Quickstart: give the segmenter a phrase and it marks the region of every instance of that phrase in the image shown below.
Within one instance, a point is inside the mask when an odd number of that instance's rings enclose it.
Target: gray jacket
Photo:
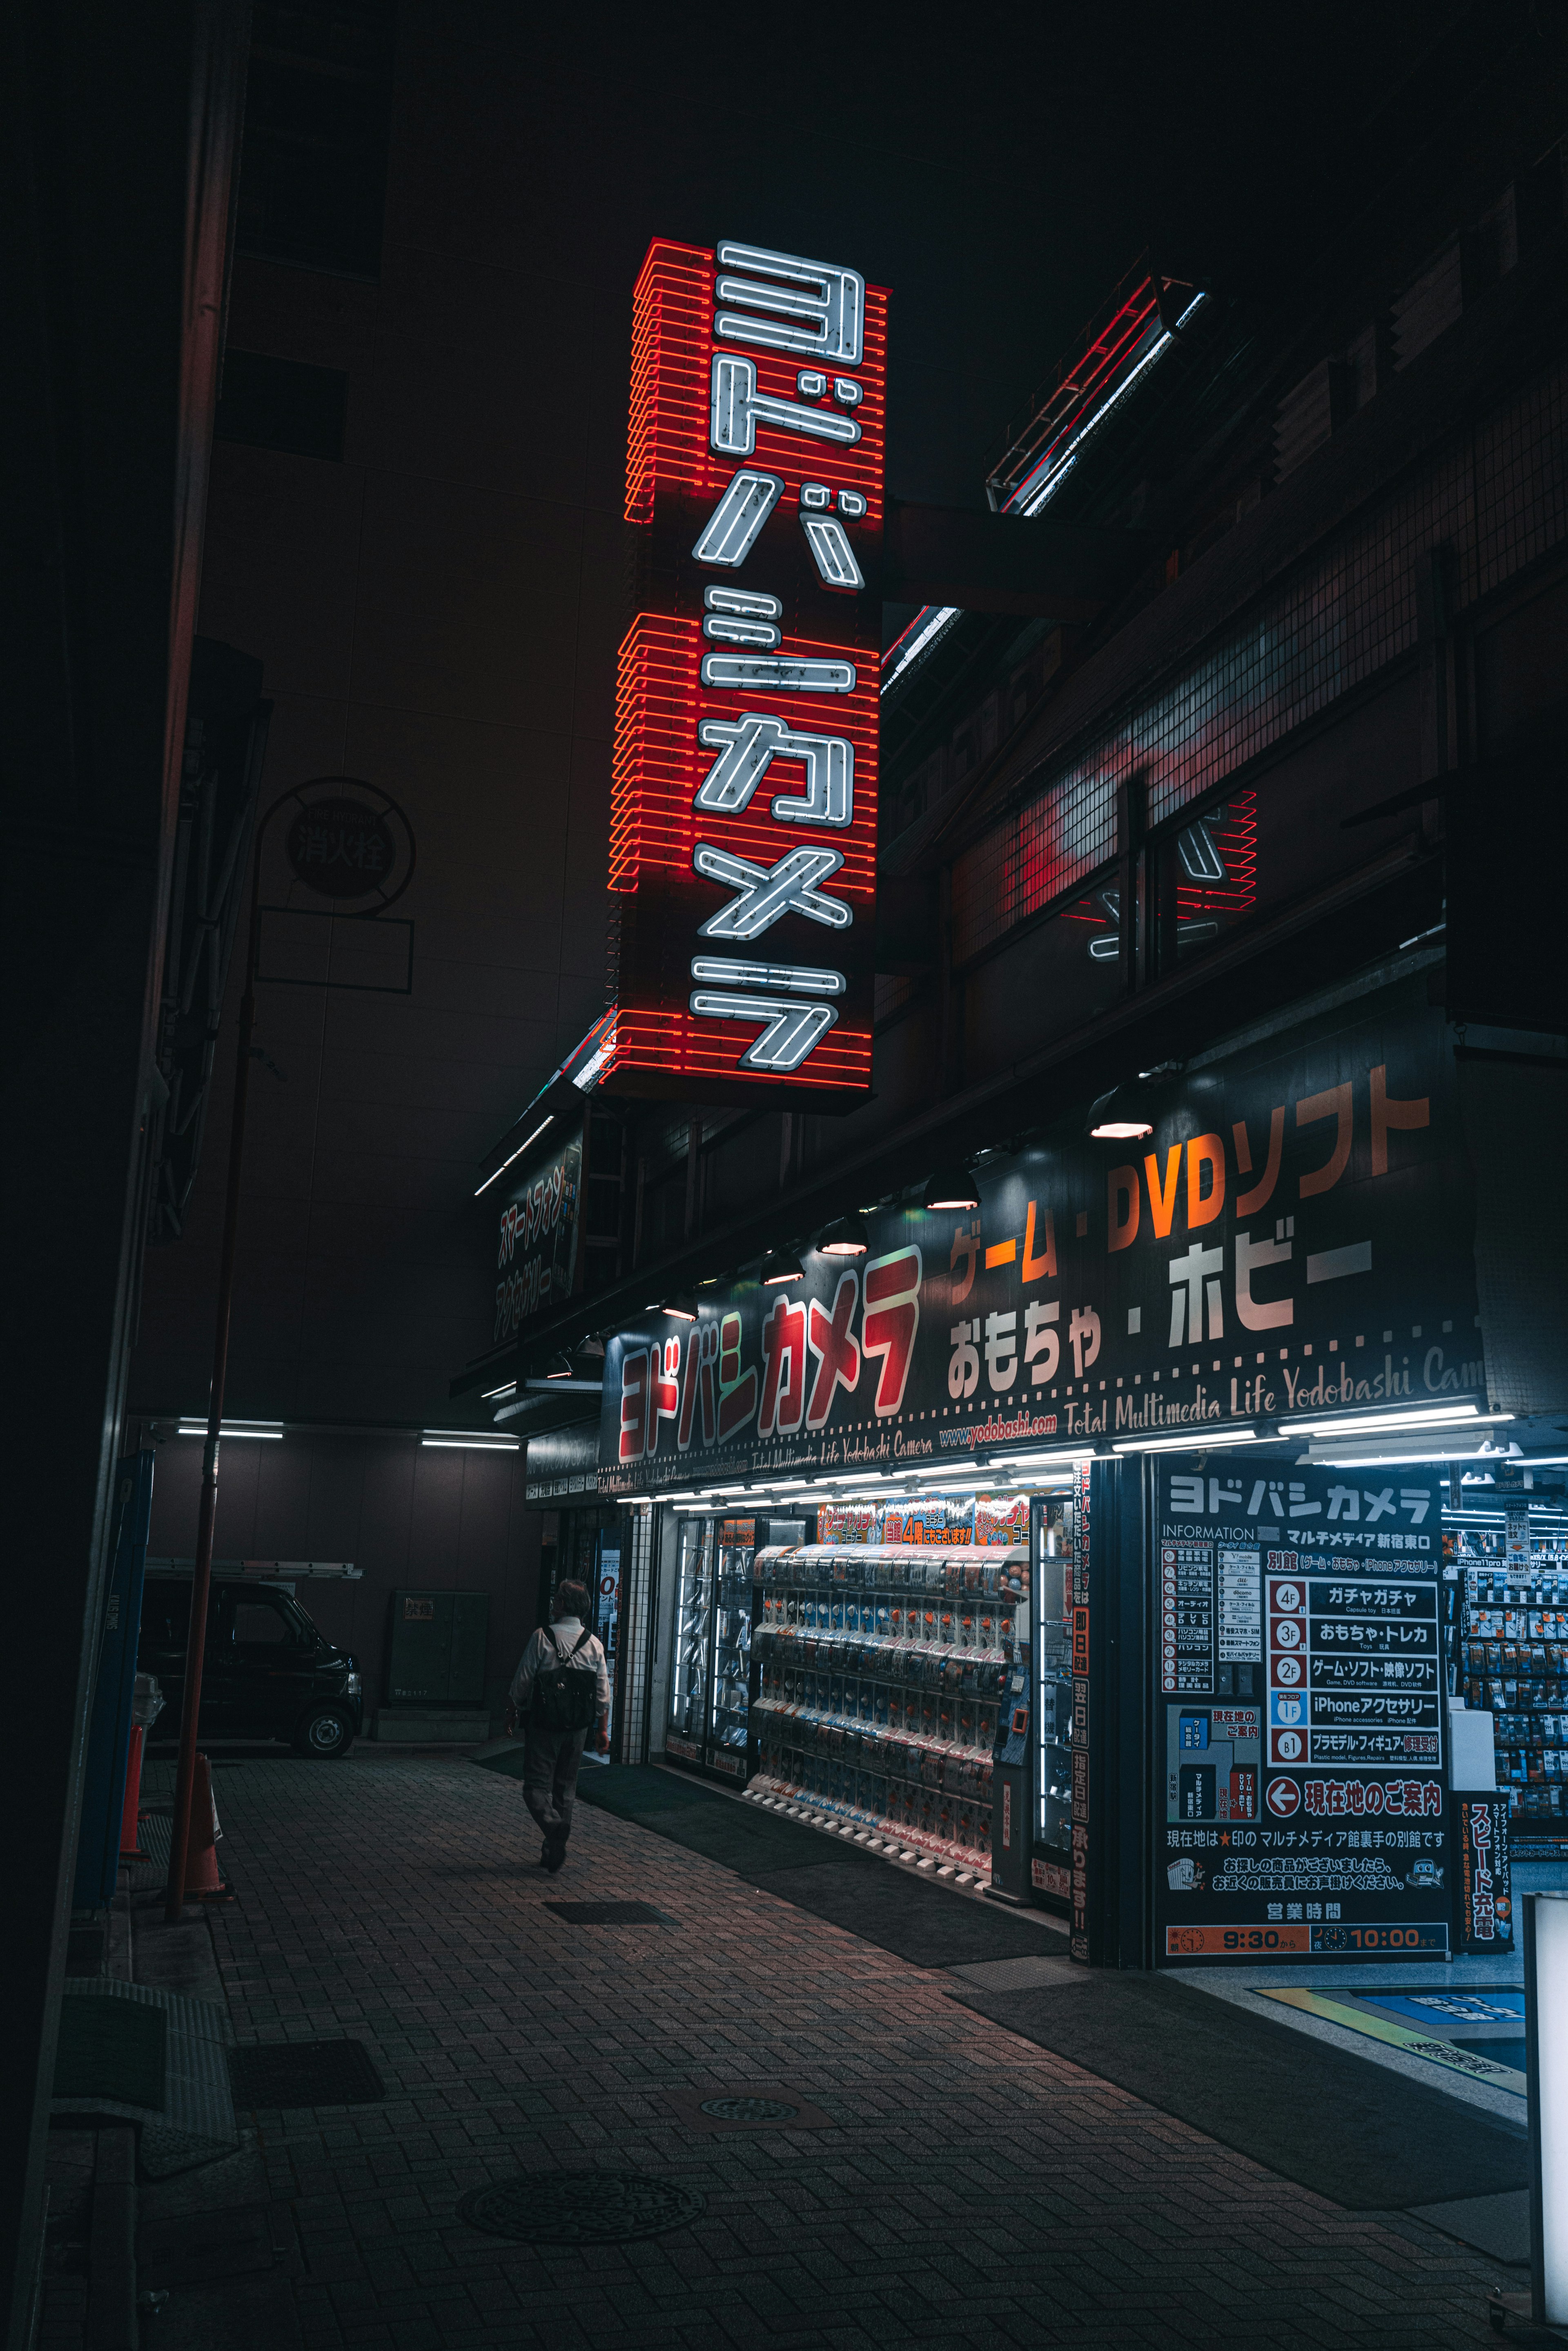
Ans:
[[[554,1652],[542,1628],[536,1630],[526,1647],[510,1687],[509,1699],[518,1717],[526,1715],[531,1697],[534,1681],[540,1669],[551,1670],[571,1652],[583,1629],[580,1620],[572,1615],[557,1619],[551,1628],[556,1640]],[[597,1705],[601,1716],[611,1704],[611,1686],[604,1649],[596,1636],[588,1638],[572,1661],[574,1670],[594,1670],[597,1677]]]

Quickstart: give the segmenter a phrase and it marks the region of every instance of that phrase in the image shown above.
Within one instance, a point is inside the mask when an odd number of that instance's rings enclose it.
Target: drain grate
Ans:
[[[599,2170],[554,2174],[523,2173],[467,2193],[457,2206],[459,2217],[477,2231],[523,2242],[580,2244],[629,2242],[667,2233],[694,2222],[706,2208],[702,2194],[677,2183],[636,2173]]]
[[[643,1923],[671,1924],[664,1914],[644,1903],[634,1901],[601,1901],[597,1902],[549,1902],[544,1907],[568,1922],[576,1925],[601,1925]]]
[[[385,2087],[365,2047],[354,2040],[237,2046],[226,2052],[235,2105],[261,2110],[371,2104],[384,2100]]]
[[[798,2106],[779,2100],[751,2096],[720,2096],[701,2101],[700,2110],[704,2115],[721,2121],[747,2123],[784,2122],[795,2119],[800,2114]]]

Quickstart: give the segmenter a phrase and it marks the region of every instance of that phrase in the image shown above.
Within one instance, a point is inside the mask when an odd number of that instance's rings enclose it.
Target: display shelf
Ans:
[[[1568,1851],[1568,1562],[1555,1552],[1535,1552],[1529,1561],[1474,1554],[1467,1549],[1456,1555],[1462,1580],[1457,1687],[1469,1706],[1492,1713],[1498,1789],[1510,1796],[1511,1838],[1518,1849],[1538,1842],[1542,1852]]]
[[[811,1795],[766,1771],[753,1778],[746,1794],[810,1825],[850,1831],[872,1851],[883,1851],[893,1857],[928,1858],[940,1876],[953,1876],[960,1884],[988,1876],[988,1855],[921,1830],[913,1830],[890,1819],[841,1801]]]
[[[681,1527],[670,1714],[665,1744],[668,1750],[698,1761],[706,1725],[709,1667],[709,1641],[716,1529],[712,1521],[692,1521]]]
[[[708,1729],[712,1749],[709,1759],[722,1769],[734,1763],[743,1770],[748,1740],[753,1548],[748,1544],[721,1541],[718,1547],[713,1678]]]
[[[756,1769],[771,1790],[949,1858],[982,1867],[989,1856],[991,1790],[998,1711],[1027,1617],[1028,1555],[1019,1546],[814,1545],[757,1554],[753,1722]]]

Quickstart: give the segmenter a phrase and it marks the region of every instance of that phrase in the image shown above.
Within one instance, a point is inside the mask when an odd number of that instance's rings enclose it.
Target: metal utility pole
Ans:
[[[246,1123],[255,1018],[261,843],[268,823],[284,802],[279,799],[261,820],[251,851],[252,870],[243,997],[240,1014],[208,1421],[204,1447],[165,1906],[165,1920],[178,1920],[183,1909],[214,1533],[221,1426],[225,1389]]]

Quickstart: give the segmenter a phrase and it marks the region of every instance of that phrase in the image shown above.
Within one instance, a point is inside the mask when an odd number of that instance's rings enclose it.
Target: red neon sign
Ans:
[[[615,1042],[601,1081],[613,1091],[718,1100],[807,1099],[842,1107],[870,1085],[873,976],[886,298],[849,268],[727,242],[715,252],[654,242],[635,292],[626,518],[639,527],[637,616],[620,647],[610,849],[616,975]]]

